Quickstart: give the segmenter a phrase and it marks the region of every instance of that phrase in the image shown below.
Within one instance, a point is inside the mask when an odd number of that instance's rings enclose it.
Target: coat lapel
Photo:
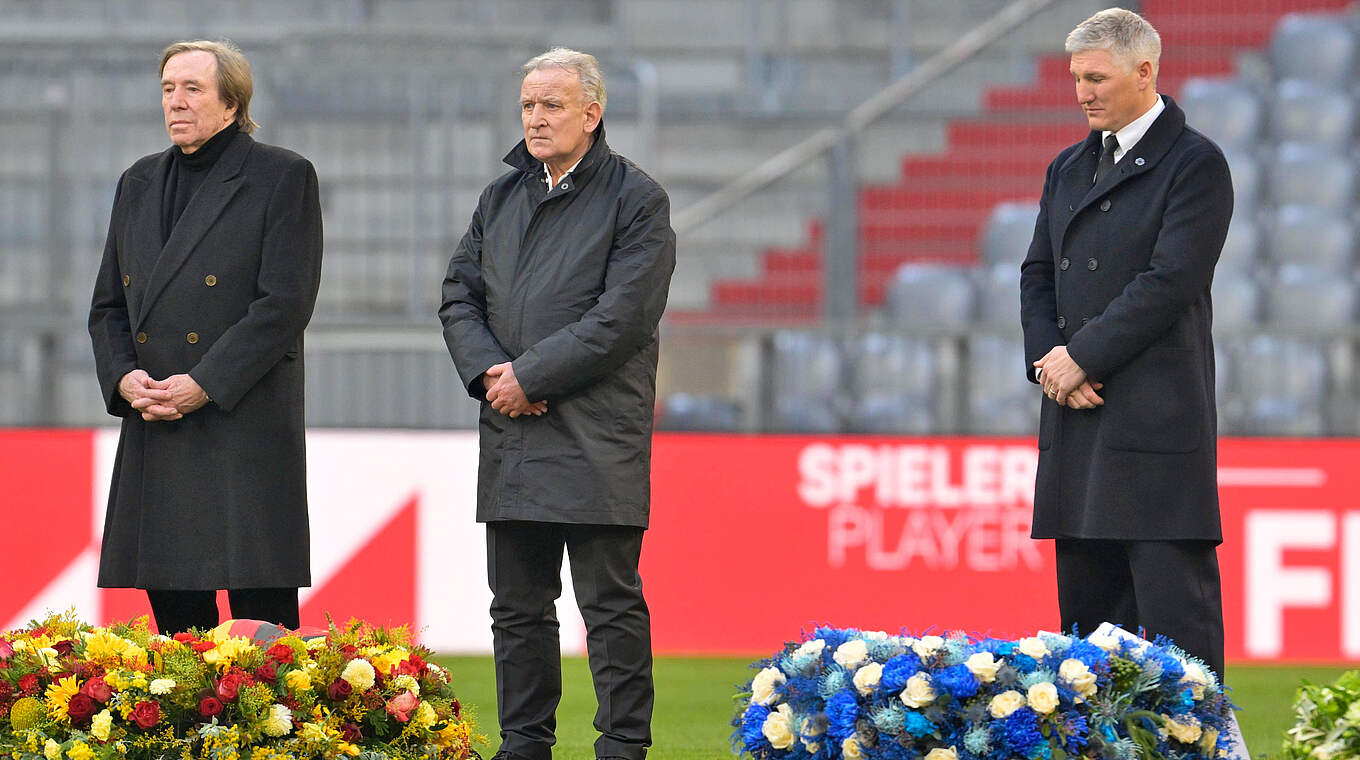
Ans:
[[[136,283],[146,282],[159,257],[163,245],[160,236],[163,199],[166,178],[174,147],[164,151],[152,166],[146,176],[129,177],[138,183],[136,205],[129,217],[128,232],[129,240],[128,252],[123,261],[127,272]],[[134,316],[140,315],[140,306],[144,301],[145,288],[139,287],[128,288],[129,313]]]
[[[148,277],[148,285],[137,315],[136,326],[140,327],[155,301],[238,191],[244,179],[240,174],[241,168],[254,143],[248,135],[238,134],[218,159],[189,203],[155,261]],[[144,213],[148,204],[156,210],[145,215],[155,223],[143,225],[143,232],[158,240],[160,232],[161,196],[164,190],[164,170],[153,180],[151,190],[144,199]]]

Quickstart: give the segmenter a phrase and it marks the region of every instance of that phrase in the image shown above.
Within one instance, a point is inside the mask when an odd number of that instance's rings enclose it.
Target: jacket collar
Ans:
[[[219,157],[186,207],[152,266],[137,314],[136,323],[140,326],[154,302],[240,188],[243,181],[241,170],[254,144],[250,135],[237,133]],[[143,197],[139,225],[144,236],[144,244],[152,240],[159,241],[165,179],[176,149],[172,146],[158,158],[152,170],[148,191]],[[146,250],[156,250],[159,246],[149,245]]]
[[[602,117],[594,133],[594,142],[570,175],[580,181],[589,175],[592,171],[611,151],[606,141],[604,121]],[[526,142],[522,140],[502,159],[505,163],[537,180],[541,180],[543,173],[543,163],[528,153]]]
[[[1171,97],[1163,94],[1165,108],[1134,147],[1116,164],[1115,169],[1104,176],[1099,184],[1090,188],[1089,177],[1094,175],[1101,148],[1102,131],[1092,130],[1079,149],[1067,159],[1060,171],[1069,181],[1078,182],[1082,177],[1069,178],[1065,176],[1079,169],[1083,170],[1089,165],[1086,182],[1091,191],[1088,195],[1102,195],[1128,178],[1152,169],[1166,154],[1185,129],[1185,114]]]

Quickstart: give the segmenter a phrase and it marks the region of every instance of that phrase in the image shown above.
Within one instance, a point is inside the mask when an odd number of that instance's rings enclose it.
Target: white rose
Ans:
[[[1059,669],[1059,676],[1068,683],[1070,687],[1084,697],[1088,697],[1094,694],[1097,689],[1096,682],[1097,678],[1083,662],[1070,657],[1062,662]]]
[[[171,693],[177,685],[176,680],[165,678],[159,678],[151,681],[149,685],[149,690],[152,695],[163,695]]]
[[[1114,653],[1118,651],[1120,647],[1120,640],[1114,636],[1107,633],[1097,632],[1086,638],[1088,642],[1110,653]]]
[[[763,724],[762,733],[770,742],[775,749],[786,749],[792,746],[797,737],[793,729],[794,718],[791,707],[787,704],[781,704],[777,710],[770,713]]]
[[[1059,696],[1056,686],[1049,682],[1033,684],[1028,690],[1026,699],[1030,707],[1037,713],[1046,715],[1054,711],[1059,706]]]
[[[957,760],[958,756],[955,748],[952,746],[947,748],[937,747],[931,750],[925,755],[924,760]]]
[[[928,657],[944,645],[944,640],[941,636],[924,636],[912,644],[912,649],[919,657],[924,658]]]
[[[804,643],[795,651],[795,656],[803,656],[820,657],[825,647],[825,641],[821,639],[815,639]]]
[[[1205,672],[1197,663],[1186,662],[1184,668],[1185,671],[1180,683],[1186,683],[1190,686],[1193,698],[1196,700],[1200,700],[1204,699],[1205,687],[1210,683],[1209,678]]]
[[[1168,717],[1165,724],[1165,728],[1172,737],[1185,744],[1193,744],[1200,739],[1202,732],[1201,726],[1197,719],[1190,716],[1183,716],[1187,723],[1182,723],[1173,718]]]
[[[62,753],[60,745],[50,738],[46,740],[44,747],[44,756],[50,760],[57,760],[60,758]]]
[[[990,652],[981,652],[971,655],[965,662],[968,669],[983,683],[990,683],[995,681],[1000,664]]]
[[[1021,653],[1034,659],[1039,660],[1048,655],[1050,651],[1041,637],[1027,637],[1018,641],[1018,648]]]
[[[989,704],[989,712],[995,718],[1005,718],[1025,704],[1025,696],[1014,690],[1009,690],[993,697]]]
[[[842,755],[845,760],[861,760],[864,756],[858,740],[855,736],[849,736],[842,743]]]
[[[931,685],[929,676],[924,673],[917,673],[909,679],[900,697],[902,702],[911,708],[920,708],[931,704],[934,700],[936,695]]]
[[[844,667],[852,670],[858,667],[868,659],[868,650],[867,645],[863,640],[855,639],[841,644],[833,654],[833,660]]]
[[[854,685],[861,695],[867,696],[873,692],[880,682],[883,669],[882,665],[878,663],[870,663],[860,668],[855,674],[853,681]]]
[[[768,667],[759,672],[753,680],[751,703],[767,706],[771,705],[777,698],[776,687],[786,682],[786,678],[782,672],[776,668]]]

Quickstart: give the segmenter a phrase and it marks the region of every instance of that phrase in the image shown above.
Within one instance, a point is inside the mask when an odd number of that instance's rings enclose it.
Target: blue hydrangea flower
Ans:
[[[859,709],[857,699],[854,692],[846,690],[835,693],[826,702],[826,712],[829,722],[827,730],[827,734],[839,744],[855,732]]]
[[[1077,659],[1090,668],[1095,669],[1097,665],[1102,665],[1108,662],[1109,654],[1099,647],[1084,640],[1074,641],[1066,653],[1066,657]]]
[[[746,711],[734,740],[739,740],[743,749],[752,751],[766,740],[763,734],[763,725],[770,712],[769,708],[758,704],[751,704]]]
[[[920,658],[913,652],[909,651],[903,654],[891,658],[884,666],[880,681],[880,689],[887,693],[892,694],[898,693],[905,687],[908,680],[923,668]]]
[[[1021,707],[1005,718],[1002,723],[1002,732],[1007,747],[1014,752],[1028,757],[1038,744],[1048,745],[1040,730],[1037,714],[1027,707]]]
[[[964,664],[958,664],[943,669],[935,673],[933,680],[936,687],[948,693],[957,700],[963,700],[976,694],[979,687],[979,681]]]

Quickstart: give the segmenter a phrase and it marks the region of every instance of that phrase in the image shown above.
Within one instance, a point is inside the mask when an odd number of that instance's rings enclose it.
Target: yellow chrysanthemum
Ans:
[[[49,760],[58,760],[61,756],[61,746],[50,738],[46,740],[44,747],[44,756]]]
[[[90,635],[86,641],[86,659],[104,664],[122,664],[129,667],[139,667],[147,663],[147,651],[134,642],[116,635],[104,629],[100,629]]]
[[[285,680],[289,688],[295,691],[305,691],[312,688],[312,681],[307,671],[303,669],[288,671]]]
[[[46,704],[49,713],[60,720],[68,720],[68,707],[70,699],[79,692],[79,684],[77,679],[72,675],[50,685],[45,692]]]
[[[101,742],[107,742],[110,737],[112,726],[112,714],[108,709],[104,709],[94,716],[90,730],[90,734]]]
[[[88,745],[80,741],[76,741],[72,745],[66,752],[67,756],[71,760],[93,760],[95,753]]]
[[[467,722],[452,722],[436,733],[435,738],[436,745],[447,748],[452,747],[459,748],[469,745],[471,737],[471,728]]]

